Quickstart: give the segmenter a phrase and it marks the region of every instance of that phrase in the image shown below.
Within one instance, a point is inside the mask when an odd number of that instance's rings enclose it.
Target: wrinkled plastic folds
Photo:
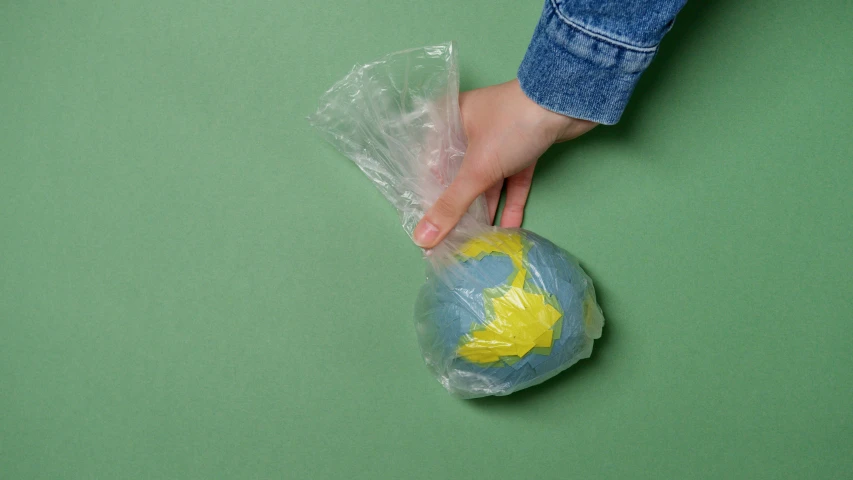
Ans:
[[[414,312],[419,343],[426,365],[450,393],[465,398],[508,394],[545,381],[591,354],[594,339],[600,337],[604,320],[591,281],[572,256],[549,241],[524,229],[503,229],[490,226],[485,200],[481,195],[451,234],[438,246],[426,253],[427,279],[420,292]],[[317,112],[308,119],[337,149],[354,161],[398,211],[404,229],[410,236],[421,217],[452,182],[462,161],[467,146],[458,104],[459,81],[454,44],[449,43],[393,53],[367,65],[357,66],[323,95]]]

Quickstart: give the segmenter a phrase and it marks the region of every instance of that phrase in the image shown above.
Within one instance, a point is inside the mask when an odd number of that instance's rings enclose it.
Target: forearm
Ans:
[[[671,27],[676,15],[687,0],[546,0],[543,12],[527,52],[517,74],[522,88],[529,97],[547,109],[572,117],[612,125],[618,121],[640,76],[652,60],[663,37]]]

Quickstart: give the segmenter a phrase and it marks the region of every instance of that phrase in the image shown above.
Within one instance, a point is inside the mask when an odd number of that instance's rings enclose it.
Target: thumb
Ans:
[[[469,153],[464,159],[458,175],[451,184],[426,213],[416,227],[413,233],[414,243],[423,248],[432,248],[442,241],[457,224],[477,197],[483,193],[497,180],[494,169],[478,168],[484,162],[478,162],[475,156]]]

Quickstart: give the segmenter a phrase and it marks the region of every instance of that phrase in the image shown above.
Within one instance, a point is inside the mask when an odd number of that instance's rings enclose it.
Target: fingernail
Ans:
[[[435,225],[425,220],[424,220],[419,223],[414,232],[414,242],[419,246],[423,248],[433,245],[432,244],[438,236],[439,230]]]

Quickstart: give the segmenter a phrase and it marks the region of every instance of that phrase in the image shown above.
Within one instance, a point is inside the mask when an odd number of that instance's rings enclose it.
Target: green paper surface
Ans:
[[[448,395],[423,366],[410,316],[425,267],[390,206],[356,167],[323,142],[305,121],[322,92],[358,64],[404,48],[457,40],[463,89],[512,79],[542,8],[541,1],[301,2],[172,0],[47,2],[0,1],[0,479],[441,479],[452,478],[737,479],[843,479],[853,472],[853,67],[850,1],[697,1],[687,6],[642,79],[621,123],[554,148],[538,165],[524,226],[576,255],[594,281],[608,323],[591,357],[540,386],[503,398],[459,402]]]

